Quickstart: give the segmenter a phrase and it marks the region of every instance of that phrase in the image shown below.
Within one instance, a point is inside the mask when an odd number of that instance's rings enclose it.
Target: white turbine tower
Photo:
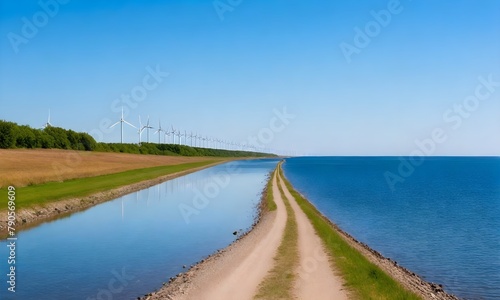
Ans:
[[[175,139],[176,131],[173,126],[174,125],[171,125],[171,129],[170,133],[172,134],[172,144],[175,144]]]
[[[160,137],[161,139],[161,133],[165,131],[161,128],[161,122],[159,119],[159,127],[158,129],[154,134],[158,133],[158,144],[162,143],[161,142]]]
[[[167,136],[170,136],[170,132],[168,130],[164,130],[164,144],[168,143],[166,142],[167,138]]]
[[[142,138],[141,140],[143,130],[147,127],[145,125],[143,126],[141,121],[141,117],[139,115],[139,126],[138,130],[139,138],[139,146],[142,142]]]
[[[179,141],[179,145],[181,145],[181,139],[182,135],[180,129],[179,129],[176,134],[178,137]]]
[[[123,106],[122,108],[122,112],[120,120],[109,127],[110,128],[114,127],[115,126],[120,123],[121,125],[121,143],[123,143],[123,123],[125,123],[134,128],[138,128],[136,127],[130,123],[124,120],[123,113]]]
[[[149,115],[148,118],[147,123],[144,128],[147,129],[147,140],[148,144],[150,142],[149,135],[149,129],[153,129],[153,127],[149,125]]]
[[[48,118],[47,122],[41,127],[44,128],[50,127],[53,125],[50,123],[50,119],[51,113],[50,115],[50,110],[49,108],[48,114]]]

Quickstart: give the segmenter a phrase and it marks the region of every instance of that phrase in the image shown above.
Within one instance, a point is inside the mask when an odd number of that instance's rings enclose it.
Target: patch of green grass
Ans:
[[[287,214],[287,220],[283,238],[274,258],[275,265],[272,269],[259,285],[259,289],[255,299],[292,299],[293,284],[295,280],[296,276],[294,271],[297,267],[299,262],[298,243],[298,231],[295,216],[292,207],[285,197],[283,191],[278,183],[281,196],[285,203]],[[274,177],[275,171],[272,178]]]
[[[146,180],[153,179],[158,177],[208,165],[217,162],[216,160],[181,164],[177,165],[163,166],[132,170],[118,173],[85,178],[75,179],[62,182],[51,182],[43,184],[21,187],[16,190],[16,209],[25,208],[36,205],[42,205],[51,202],[71,198],[88,196],[92,194],[109,190]]]
[[[344,279],[347,287],[353,294],[356,299],[421,299],[420,297],[407,290],[377,266],[370,262],[359,252],[348,244],[332,226],[311,203],[301,196],[292,186],[284,176],[283,178],[285,184],[301,208],[307,216],[313,225],[317,233],[325,244],[327,252]]]
[[[272,182],[276,172],[276,170],[274,170],[271,174],[265,189],[265,197],[266,201],[265,208],[266,206],[268,211],[273,211],[277,209],[276,202],[275,204],[272,190]]]

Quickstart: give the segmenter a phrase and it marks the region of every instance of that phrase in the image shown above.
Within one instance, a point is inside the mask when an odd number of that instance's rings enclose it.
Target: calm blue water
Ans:
[[[428,158],[410,174],[409,170],[402,169],[404,182],[396,183],[392,192],[383,174],[388,171],[398,175],[399,159],[395,157],[308,157],[287,159],[284,165],[284,172],[294,186],[335,223],[361,241],[422,276],[427,280],[443,284],[446,290],[466,299],[500,299],[500,158],[440,157]]]
[[[15,295],[7,291],[7,264],[8,250],[6,241],[0,241],[0,265],[2,276],[0,283],[0,299],[133,299],[157,289],[172,276],[183,271],[182,265],[189,265],[226,246],[235,240],[234,230],[249,229],[256,216],[256,208],[268,174],[277,165],[277,160],[254,160],[235,162],[217,166],[175,179],[153,187],[102,204],[64,219],[57,220],[20,233],[17,242],[17,287]]]

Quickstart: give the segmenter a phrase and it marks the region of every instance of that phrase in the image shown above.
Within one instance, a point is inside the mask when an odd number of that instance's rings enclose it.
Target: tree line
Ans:
[[[57,127],[48,126],[43,129],[37,129],[24,125],[19,125],[13,122],[3,121],[0,120],[0,148],[47,148],[80,150],[91,151],[96,149],[97,143],[93,137],[86,133],[81,133]]]
[[[111,152],[142,154],[167,155],[196,156],[237,157],[255,157],[274,156],[269,154],[255,152],[192,147],[183,145],[146,143],[136,144],[102,143],[98,143],[90,134],[68,130],[58,127],[48,126],[43,129],[37,129],[24,125],[19,125],[13,122],[4,121],[0,120],[0,148],[4,149],[19,148],[36,148],[77,150],[88,151]]]

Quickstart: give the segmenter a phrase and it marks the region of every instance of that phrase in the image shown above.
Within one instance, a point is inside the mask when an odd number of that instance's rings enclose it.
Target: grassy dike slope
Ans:
[[[159,177],[206,166],[217,162],[217,160],[209,160],[207,161],[146,168],[98,176],[68,180],[63,182],[54,182],[18,188],[16,191],[16,209],[28,208],[37,205],[43,205],[48,203],[71,198],[83,197],[108,190]],[[1,212],[7,207],[0,209]],[[6,188],[1,189],[6,191]]]
[[[347,287],[357,299],[421,299],[419,296],[407,290],[377,266],[370,262],[359,252],[348,244],[343,238],[318,210],[308,201],[299,194],[282,174],[281,165],[278,168],[278,175],[285,183],[288,189],[308,218],[313,225],[316,232],[322,240],[331,259],[345,281]]]

